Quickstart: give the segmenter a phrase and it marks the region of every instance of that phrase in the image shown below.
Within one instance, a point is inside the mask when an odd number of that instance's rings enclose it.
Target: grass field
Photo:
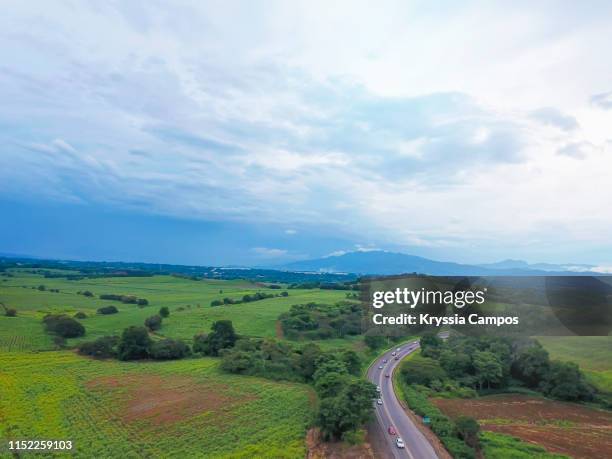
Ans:
[[[552,358],[567,361],[572,361],[578,364],[587,376],[588,380],[612,402],[612,336],[571,336],[567,337],[538,337],[538,339],[548,352]]]
[[[273,382],[268,380],[219,373],[216,360],[203,358],[161,363],[134,363],[89,360],[67,350],[36,353],[9,352],[0,353],[0,457],[10,457],[7,448],[7,439],[71,439],[75,445],[74,457],[305,457],[305,434],[314,412],[312,389],[305,385]]]
[[[15,276],[0,282],[0,301],[18,310],[18,316],[13,318],[0,316],[0,351],[52,349],[51,338],[44,333],[41,323],[42,316],[51,312],[73,314],[80,310],[89,316],[81,321],[87,330],[86,336],[78,340],[69,340],[69,345],[101,336],[118,334],[129,325],[142,325],[146,318],[157,313],[161,306],[169,307],[170,313],[158,335],[190,341],[196,333],[207,332],[214,321],[222,319],[231,319],[238,334],[257,337],[272,337],[277,334],[276,323],[278,316],[296,303],[319,302],[332,303],[346,298],[343,291],[313,289],[305,290],[289,289],[289,297],[279,297],[241,304],[210,307],[211,300],[225,298],[240,299],[243,295],[257,292],[276,293],[280,291],[267,289],[263,285],[245,281],[224,281],[216,280],[194,281],[170,276],[101,278],[70,281],[63,279],[46,279],[38,275],[19,273]],[[118,301],[102,300],[97,297],[101,294],[128,294],[147,299],[150,305],[141,308],[134,304],[124,304]],[[119,314],[97,315],[96,308],[114,304],[119,310]],[[333,343],[321,342],[324,347],[353,345],[351,340],[333,340]],[[96,297],[90,298],[76,293],[85,290],[92,291]],[[47,288],[44,292],[35,288],[42,284]],[[49,289],[60,289],[58,294]]]

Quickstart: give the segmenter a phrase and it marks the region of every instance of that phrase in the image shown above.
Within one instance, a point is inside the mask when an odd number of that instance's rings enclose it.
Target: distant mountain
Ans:
[[[478,266],[488,269],[511,269],[534,270],[553,272],[592,272],[595,267],[594,265],[582,264],[560,264],[540,263],[530,264],[522,260],[507,259],[499,262],[487,264],[479,264]]]
[[[294,271],[325,273],[348,273],[378,275],[388,275],[414,273],[433,275],[463,275],[474,276],[497,275],[540,275],[563,274],[578,274],[589,270],[587,265],[582,265],[585,269],[568,270],[559,265],[532,265],[520,260],[506,260],[501,262],[484,265],[472,265],[441,261],[437,261],[413,255],[383,251],[357,251],[317,259],[294,262],[279,268]],[[550,269],[535,268],[542,266]]]

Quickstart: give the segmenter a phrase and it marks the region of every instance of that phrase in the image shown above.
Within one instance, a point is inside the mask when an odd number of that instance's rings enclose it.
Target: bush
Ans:
[[[150,350],[150,357],[157,360],[171,360],[183,358],[190,354],[190,348],[183,341],[170,339],[166,339],[152,343]]]
[[[85,291],[81,292],[82,295],[88,297],[92,297],[94,296],[92,292],[90,291]]]
[[[138,298],[140,299],[137,299],[137,304],[140,306],[145,306],[149,304],[147,299],[142,298]]]
[[[222,300],[214,300],[211,302],[211,306],[213,307],[220,306],[224,304]]]
[[[161,328],[162,324],[162,319],[159,315],[155,315],[146,319],[144,323],[147,328],[152,331],[158,330]]]
[[[87,318],[87,315],[83,312],[79,311],[73,316],[77,319],[83,319]]]
[[[117,308],[116,307],[111,305],[112,306],[108,306],[102,307],[97,309],[97,313],[100,314],[105,315],[114,314],[119,312]]]
[[[169,308],[165,306],[164,306],[159,309],[159,314],[162,318],[166,318],[170,315]]]
[[[121,360],[133,360],[148,358],[151,344],[151,341],[146,328],[136,326],[132,326],[125,329],[122,334],[118,347],[118,358]]]
[[[82,336],[85,334],[85,330],[84,326],[74,319],[66,315],[60,314],[61,315],[49,314],[42,319],[47,332],[55,333],[57,335],[64,338],[72,338]]]
[[[7,308],[5,312],[5,316],[10,317],[16,317],[17,315],[17,310],[13,308]]]
[[[119,341],[118,336],[104,336],[93,341],[82,343],[78,349],[79,354],[91,356],[97,358],[108,358],[115,357],[117,354],[116,347]]]

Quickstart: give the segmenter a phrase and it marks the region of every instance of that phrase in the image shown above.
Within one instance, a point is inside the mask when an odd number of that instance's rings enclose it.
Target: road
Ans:
[[[400,351],[396,352],[396,348],[390,350],[376,360],[368,371],[368,379],[381,388],[382,405],[375,405],[376,417],[392,453],[396,459],[437,459],[438,457],[430,443],[408,416],[394,393],[392,381],[393,372],[400,363],[402,359],[419,348],[418,340],[399,345]],[[388,433],[389,426],[393,426],[405,443],[405,449],[398,449],[395,442],[397,438]],[[398,360],[392,355],[393,351],[397,353]],[[379,369],[380,365],[384,368]]]

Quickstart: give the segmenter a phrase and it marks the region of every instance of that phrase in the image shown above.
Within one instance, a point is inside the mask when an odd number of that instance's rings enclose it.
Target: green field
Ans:
[[[314,411],[312,390],[307,385],[272,382],[268,380],[220,373],[216,359],[202,358],[170,362],[133,363],[89,360],[66,350],[36,353],[0,352],[0,457],[11,457],[7,450],[7,439],[37,439],[72,440],[75,445],[74,457],[302,457],[306,452],[304,437]]]
[[[210,301],[227,297],[237,300],[254,292],[280,293],[261,284],[247,281],[193,280],[170,276],[98,278],[72,281],[59,278],[48,278],[11,269],[12,277],[0,277],[0,302],[17,310],[17,317],[0,316],[0,457],[9,457],[7,439],[74,440],[76,447],[75,457],[304,457],[306,431],[313,421],[316,397],[311,387],[301,384],[280,383],[258,378],[225,374],[218,370],[218,358],[193,358],[168,362],[128,362],[94,360],[77,355],[73,350],[57,350],[51,336],[45,332],[41,320],[47,314],[85,312],[88,317],[80,322],[87,328],[85,337],[67,342],[68,347],[105,335],[118,335],[129,325],[143,325],[145,318],[158,313],[160,307],[167,306],[171,313],[155,336],[185,339],[189,343],[195,334],[209,331],[212,323],[220,319],[230,319],[239,335],[254,337],[279,337],[278,316],[296,303],[319,302],[332,303],[346,298],[344,291],[312,289],[285,289],[289,295],[241,304],[210,307]],[[99,299],[100,294],[132,295],[149,300],[146,307]],[[323,348],[362,347],[361,337],[318,342]],[[115,305],[120,312],[110,315],[96,314],[97,307]],[[76,293],[87,290],[94,293],[93,299]]]
[[[604,393],[606,397],[612,401],[612,365],[611,361],[612,349],[612,336],[570,336],[566,337],[538,337],[538,339],[549,353],[551,358],[561,360],[576,362],[584,372],[591,383],[599,390]]]
[[[44,315],[52,312],[72,315],[78,311],[85,312],[89,318],[81,320],[87,331],[86,336],[79,340],[89,340],[106,335],[119,334],[126,327],[132,325],[142,325],[147,317],[156,314],[161,306],[168,306],[171,314],[164,322],[157,335],[190,341],[195,334],[209,331],[212,322],[221,319],[231,319],[238,334],[256,337],[273,337],[277,335],[276,324],[279,314],[288,310],[292,304],[312,302],[332,303],[346,298],[344,291],[312,289],[304,290],[293,289],[287,290],[290,296],[273,298],[242,304],[210,307],[211,300],[225,298],[240,299],[243,295],[257,292],[276,293],[280,291],[268,289],[264,285],[245,281],[232,281],[210,280],[196,281],[170,276],[102,278],[73,281],[55,278],[47,279],[38,275],[20,273],[0,283],[0,301],[18,310],[18,316],[13,318],[0,316],[0,350],[38,350],[53,349],[51,338],[44,333],[41,320]],[[149,305],[141,308],[134,304],[124,304],[118,301],[102,300],[97,297],[101,294],[119,294],[132,295],[149,300]],[[105,315],[96,314],[96,308],[114,304],[119,310],[119,314]],[[350,345],[352,340],[335,340],[321,343],[326,347]],[[88,290],[96,296],[91,298],[76,293]],[[35,288],[42,284],[47,288],[44,292]],[[48,289],[59,289],[60,293],[53,293]],[[69,346],[79,341],[69,340]]]

